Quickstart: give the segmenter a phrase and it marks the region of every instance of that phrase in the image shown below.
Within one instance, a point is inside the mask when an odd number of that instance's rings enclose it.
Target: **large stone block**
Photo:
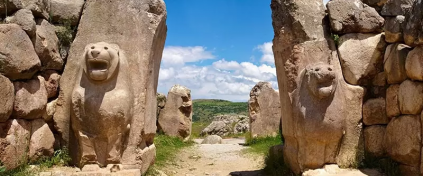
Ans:
[[[0,15],[11,14],[16,11],[20,9],[26,9],[31,10],[35,17],[47,19],[49,19],[49,12],[48,14],[49,8],[49,0],[8,0],[6,1],[2,1],[2,3],[0,3]]]
[[[43,119],[36,119],[31,122],[31,135],[29,149],[29,159],[32,161],[36,161],[41,158],[44,157],[49,157],[53,156],[53,151],[54,153],[53,147],[55,140],[54,136],[47,123],[45,123]]]
[[[387,89],[386,96],[386,115],[390,118],[397,116],[399,116],[401,113],[399,106],[399,100],[398,100],[400,84],[396,84],[394,85],[389,85],[391,86]]]
[[[258,137],[275,136],[279,133],[281,117],[280,105],[279,92],[275,91],[272,87],[271,83],[267,82],[258,82],[252,89],[250,93],[250,99],[248,103],[248,107],[250,120],[250,132],[252,137]]]
[[[404,15],[411,9],[413,4],[416,1],[414,0],[388,0],[384,6],[381,12],[382,16],[391,16]]]
[[[25,164],[27,161],[28,155],[27,151],[29,147],[30,139],[31,128],[31,124],[29,121],[18,119],[11,119],[4,123],[0,123],[0,143],[3,145],[0,145],[0,160],[7,169],[12,169],[17,167],[21,164]]]
[[[389,43],[403,42],[404,39],[403,34],[404,24],[405,20],[405,16],[399,15],[395,17],[386,17],[385,20],[384,30],[385,32],[385,41]]]
[[[34,17],[31,11],[27,9],[21,9],[14,13],[12,16],[5,19],[6,23],[14,23],[19,25],[28,35],[32,40],[35,36],[36,32],[36,21],[35,23]]]
[[[15,93],[14,110],[12,116],[16,118],[28,119],[29,120],[34,119],[41,118],[45,109],[47,102],[47,92],[45,86],[45,81],[43,77],[39,76],[38,77],[28,81],[24,82],[14,82]]]
[[[40,68],[41,64],[39,59],[35,51],[32,43],[30,39],[26,33],[21,29],[21,27],[15,24],[0,24],[0,61],[1,65],[0,69],[0,73],[12,80],[21,79],[30,79]]]
[[[75,137],[85,137],[75,134],[70,124],[71,114],[77,109],[71,106],[82,107],[77,101],[72,102],[74,95],[76,86],[84,82],[82,89],[78,88],[79,95],[83,95],[80,90],[94,93],[93,98],[104,94],[103,104],[94,99],[78,99],[93,103],[89,105],[105,109],[112,115],[119,115],[115,112],[120,108],[131,108],[131,118],[128,137],[125,144],[126,148],[121,150],[121,155],[117,154],[120,163],[125,164],[141,165],[141,163],[150,163],[150,159],[140,155],[140,151],[153,144],[154,136],[156,132],[156,115],[157,105],[156,94],[161,57],[166,37],[166,9],[163,0],[147,0],[143,1],[133,0],[122,0],[120,1],[86,1],[78,28],[78,33],[70,49],[65,69],[60,80],[60,91],[54,118],[55,126],[62,140],[61,144],[69,148],[74,162],[81,163],[77,156],[81,157],[83,151],[77,146]],[[96,50],[101,53],[107,50],[104,46],[92,49],[90,43],[96,43],[103,41],[113,46],[107,48],[112,50],[118,46],[119,55],[125,56],[127,67],[119,67],[117,82],[111,81],[93,86],[96,80],[101,80],[105,74],[101,70],[89,69],[88,75],[84,73],[85,60],[87,55],[86,51]],[[101,125],[116,125],[103,118],[103,122],[86,123],[80,127],[89,130],[102,129],[111,131],[113,137],[120,134],[116,131],[106,127],[102,128]],[[126,88],[133,94],[126,99],[118,98],[123,94],[115,92]],[[96,111],[91,108],[90,113],[101,113],[102,110]],[[105,90],[111,90],[117,94],[108,94]],[[135,102],[126,107],[125,103]],[[128,81],[118,79],[127,77]],[[107,68],[111,73],[114,69]],[[116,108],[111,109],[112,103]],[[99,154],[106,155],[106,151]],[[122,81],[128,83],[122,85]],[[122,66],[126,62],[122,61]],[[106,113],[101,116],[106,117]]]
[[[41,77],[42,75],[46,81],[45,84],[46,89],[48,96],[48,98],[54,98],[58,96],[59,90],[59,85],[60,77],[61,77],[56,71],[52,70],[48,70],[46,71],[41,73]]]
[[[423,44],[423,31],[422,29],[423,25],[421,22],[423,19],[423,2],[419,0],[415,0],[413,5],[410,9],[406,16],[405,28],[404,29],[404,40],[406,44],[410,46],[414,46]]]
[[[384,60],[384,69],[387,75],[387,82],[390,84],[395,84],[400,83],[407,79],[407,76],[405,66],[407,56],[411,48],[406,45],[402,44],[390,44],[386,49]]]
[[[407,75],[410,79],[414,80],[423,81],[423,59],[422,61],[423,55],[423,46],[420,46],[416,47],[408,53],[407,58],[405,63],[405,67]]]
[[[407,80],[400,84],[398,95],[398,99],[400,110],[402,114],[420,114],[423,108],[423,83],[419,82],[415,82],[408,80]]]
[[[388,124],[390,119],[387,117],[386,112],[385,99],[383,98],[378,98],[376,99],[370,99],[366,101],[363,105],[363,121],[365,125],[367,125]]]
[[[5,122],[8,120],[11,115],[13,111],[14,95],[14,87],[10,80],[2,75],[0,73],[0,98],[1,96],[0,103],[0,123]]]
[[[384,40],[384,36],[381,34],[367,34],[355,33],[353,34],[347,34],[340,37],[339,42],[339,57],[341,61],[343,73],[345,80],[349,83],[354,85],[365,84],[370,80],[378,73],[383,71],[383,54],[386,48],[386,44]],[[389,72],[388,75],[389,80]]]
[[[54,23],[58,23],[69,22],[72,26],[76,26],[78,23],[82,10],[85,1],[83,0],[74,0],[70,1],[68,0],[50,0],[51,5],[50,12],[52,20]]]
[[[179,85],[175,85],[169,90],[167,98],[165,107],[161,111],[158,120],[158,127],[160,131],[167,135],[172,136],[179,137],[183,139],[187,139],[191,136],[192,120],[192,109],[191,92],[188,88]]]
[[[36,27],[36,36],[35,40],[34,45],[35,50],[41,62],[42,68],[44,70],[49,69],[58,70],[62,71],[64,62],[62,59],[59,52],[59,41],[57,36],[56,35],[55,31],[55,27],[45,20],[41,20],[37,26]]]
[[[386,126],[374,125],[372,126],[366,127],[364,130],[364,138],[365,144],[364,144],[366,152],[367,152],[377,157],[383,156],[385,153],[384,144],[384,140],[385,136]]]
[[[349,33],[368,33],[377,32],[381,31],[384,23],[384,18],[379,15],[377,11],[373,8],[363,3],[359,0],[332,0],[328,1],[327,5],[331,27],[334,33],[338,33],[342,34]]]
[[[360,0],[364,3],[374,8],[378,11],[380,11],[388,0]]]
[[[420,161],[421,139],[421,134],[420,115],[405,115],[393,118],[386,128],[385,139],[385,143],[384,145],[389,156],[394,160],[400,163],[416,167],[420,167]]]

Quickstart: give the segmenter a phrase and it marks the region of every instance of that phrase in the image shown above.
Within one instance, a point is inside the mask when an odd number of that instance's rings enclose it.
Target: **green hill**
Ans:
[[[248,115],[248,103],[246,102],[233,102],[225,100],[211,99],[196,99],[198,100],[193,100],[193,121],[196,122],[210,122],[214,116],[224,114],[231,114],[231,113],[235,114]]]

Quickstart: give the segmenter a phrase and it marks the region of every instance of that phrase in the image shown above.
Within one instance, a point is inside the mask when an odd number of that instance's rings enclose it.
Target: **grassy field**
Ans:
[[[233,114],[248,115],[248,103],[246,102],[232,102],[224,100],[206,99],[196,99],[198,100],[193,100],[193,122],[211,122],[213,117],[217,115],[228,114]]]

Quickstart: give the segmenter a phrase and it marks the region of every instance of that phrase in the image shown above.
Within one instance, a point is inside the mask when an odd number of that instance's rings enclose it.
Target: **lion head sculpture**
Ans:
[[[332,96],[336,89],[337,83],[336,75],[334,71],[332,66],[324,63],[317,63],[306,68],[304,78],[308,86],[308,89],[311,93],[312,94],[320,99],[326,98]]]
[[[113,76],[117,69],[119,64],[119,47],[116,45],[110,44],[103,42],[93,44],[89,44],[85,47],[84,58],[85,60],[84,71],[91,80],[100,82],[105,81],[109,79]]]

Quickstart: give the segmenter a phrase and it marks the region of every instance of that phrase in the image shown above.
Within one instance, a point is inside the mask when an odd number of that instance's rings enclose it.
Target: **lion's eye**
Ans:
[[[332,71],[332,68],[328,68],[329,71]]]
[[[320,68],[316,68],[315,71],[320,71]]]
[[[95,47],[96,46],[92,46],[91,49],[94,49]]]
[[[105,50],[109,49],[107,48],[109,47],[104,47]]]

